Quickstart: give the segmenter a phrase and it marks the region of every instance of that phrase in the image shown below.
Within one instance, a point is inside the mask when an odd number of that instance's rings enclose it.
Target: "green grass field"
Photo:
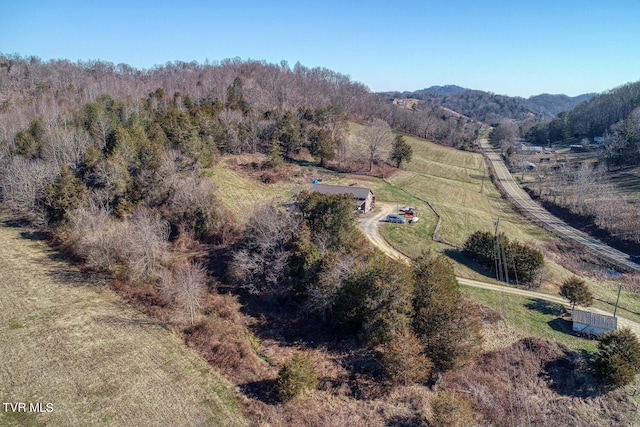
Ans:
[[[165,328],[163,324],[136,311],[125,303],[105,285],[83,273],[25,230],[0,224],[0,398],[2,402],[50,405],[51,412],[12,412],[0,407],[0,426],[179,426],[190,425],[215,426],[248,425],[231,386],[202,359],[185,345],[180,337]]]
[[[516,330],[512,340],[532,336],[540,337],[548,340],[562,343],[575,350],[584,350],[594,354],[597,348],[597,341],[573,336],[571,322],[560,318],[565,311],[564,307],[560,304],[518,295],[497,292],[461,285],[464,293],[471,299],[493,308],[501,314],[507,324]]]
[[[502,198],[485,173],[485,166],[483,158],[480,154],[463,151],[430,143],[416,138],[406,137],[407,141],[412,145],[414,153],[412,162],[406,165],[406,170],[394,175],[391,182],[411,194],[430,201],[442,216],[441,235],[448,241],[457,246],[461,246],[469,235],[476,230],[493,230],[495,219],[500,218],[500,230],[506,233],[510,238],[522,241],[537,240],[547,241],[551,238],[544,230],[526,221]]]

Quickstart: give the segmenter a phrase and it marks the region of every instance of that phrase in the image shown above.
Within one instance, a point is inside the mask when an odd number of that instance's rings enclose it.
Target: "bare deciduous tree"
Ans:
[[[252,293],[260,294],[271,291],[277,291],[286,282],[287,264],[290,254],[289,247],[294,231],[298,228],[299,218],[274,206],[266,205],[256,211],[245,231],[244,247],[234,254],[229,273],[231,277]]]
[[[27,160],[21,157],[15,156],[5,163],[4,167],[0,167],[0,193],[3,201],[8,208],[21,213],[32,215],[36,213],[38,201],[44,196],[44,192],[47,186],[54,182],[59,170],[59,166],[54,163],[37,159],[35,160]]]
[[[205,267],[193,261],[178,268],[174,271],[166,270],[162,273],[161,284],[161,289],[170,300],[180,308],[189,314],[190,324],[194,326],[196,313],[202,309],[205,299],[207,287],[207,273]]]
[[[382,150],[389,149],[393,140],[391,129],[387,122],[381,119],[373,119],[370,123],[359,130],[358,137],[363,140],[367,148],[371,173],[373,170],[373,164],[378,158]]]
[[[49,160],[58,165],[64,165],[70,168],[74,168],[80,163],[85,152],[90,144],[89,134],[80,129],[70,128],[61,125],[57,125],[51,127],[48,131],[48,137],[42,148],[42,156],[45,160]]]

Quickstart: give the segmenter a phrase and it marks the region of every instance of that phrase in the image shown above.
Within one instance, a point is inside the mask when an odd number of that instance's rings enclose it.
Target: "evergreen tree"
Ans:
[[[402,385],[408,385],[412,383],[418,383],[427,379],[433,366],[432,362],[423,354],[419,339],[418,339],[410,328],[403,328],[398,330],[390,341],[384,345],[382,360],[382,364],[386,375],[392,382]]]
[[[399,168],[403,162],[407,163],[411,162],[412,158],[413,150],[412,146],[407,143],[405,139],[402,135],[397,135],[394,140],[392,145],[392,149],[389,156],[390,160]]]
[[[598,350],[595,365],[596,371],[607,385],[614,387],[622,387],[631,384],[635,381],[635,377],[640,371],[640,342],[635,334],[628,327],[623,329],[606,334],[599,339]]]
[[[331,133],[327,130],[323,129],[315,128],[309,132],[309,152],[314,156],[320,158],[320,166],[324,168],[326,160],[332,160],[335,156],[335,144],[331,137]]]
[[[593,302],[593,296],[587,285],[583,279],[573,276],[562,283],[559,294],[564,298],[568,299],[572,306],[572,311],[577,303],[583,306],[590,306]]]
[[[413,328],[422,343],[425,355],[431,359],[436,369],[441,370],[446,370],[469,362],[479,351],[482,339],[480,332],[479,322],[474,307],[463,299],[459,287],[451,262],[443,255],[434,256],[430,253],[423,253],[414,263],[414,275]]]
[[[285,158],[290,159],[293,155],[298,153],[302,147],[302,142],[303,142],[299,123],[295,115],[290,111],[286,111],[285,113],[279,116],[276,122],[277,129],[276,134],[282,148]]]
[[[47,187],[46,192],[45,204],[50,222],[58,222],[64,220],[68,212],[78,208],[87,204],[87,197],[88,191],[84,183],[79,179],[75,177],[72,171],[65,167],[60,172],[55,182]]]
[[[317,387],[317,375],[310,362],[307,356],[302,353],[296,353],[291,360],[280,369],[276,383],[276,387],[282,400],[290,400],[295,397],[313,390]]]

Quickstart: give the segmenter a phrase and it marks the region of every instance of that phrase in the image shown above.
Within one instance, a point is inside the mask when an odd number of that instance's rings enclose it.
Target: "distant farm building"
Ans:
[[[533,163],[528,161],[523,161],[519,163],[518,164],[517,166],[522,169],[530,170],[534,170],[538,167]]]
[[[540,154],[544,152],[544,151],[543,147],[539,146],[529,146],[525,144],[521,144],[521,145],[517,147],[520,151],[520,152],[528,154]]]
[[[419,101],[418,99],[410,99],[394,98],[392,102],[393,105],[396,105],[403,108],[410,109],[411,109],[418,105]]]
[[[343,186],[320,184],[313,184],[311,187],[310,192],[317,192],[321,194],[349,194],[353,196],[356,202],[356,206],[359,211],[363,213],[366,213],[372,210],[375,206],[375,195],[370,189],[362,187],[350,186]]]
[[[572,314],[573,324],[573,331],[575,332],[598,336],[602,334],[617,330],[617,317],[595,313],[574,309]]]

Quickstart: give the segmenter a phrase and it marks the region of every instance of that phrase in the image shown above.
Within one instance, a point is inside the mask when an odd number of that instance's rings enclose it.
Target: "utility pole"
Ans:
[[[501,257],[500,244],[498,236],[499,217],[494,220],[494,236],[495,240],[494,245],[495,263],[496,273],[496,278],[498,281],[502,281],[502,268]]]
[[[503,245],[498,233],[499,223],[500,219],[498,218],[494,220],[494,233],[495,237],[494,250],[495,255],[496,277],[497,280],[509,283],[508,268],[508,260],[507,256],[506,249]]]
[[[621,281],[619,288],[618,295],[617,293],[617,298],[614,310],[614,312],[613,316],[616,317],[616,314],[618,307],[621,291],[622,286],[622,282]]]

